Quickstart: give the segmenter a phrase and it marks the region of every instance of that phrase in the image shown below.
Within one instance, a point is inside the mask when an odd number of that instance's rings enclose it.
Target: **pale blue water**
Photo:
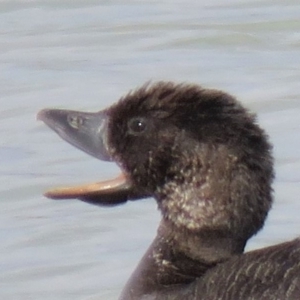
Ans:
[[[46,107],[59,107],[89,110],[99,110],[112,103],[129,90],[149,80],[161,79],[194,82],[210,87],[222,89],[235,95],[247,106],[258,114],[260,123],[269,133],[274,144],[277,174],[274,191],[276,201],[263,231],[250,241],[248,249],[252,249],[284,241],[300,235],[300,83],[300,1],[219,1],[166,1],[8,1],[0,1],[0,235],[0,298],[8,300],[46,299],[116,299],[127,278],[154,237],[159,218],[154,200],[140,201],[113,208],[99,208],[75,201],[56,202],[45,199],[41,193],[46,189],[56,185],[87,182],[110,178],[119,172],[116,167],[89,157],[62,141],[42,124],[35,121],[35,112]]]

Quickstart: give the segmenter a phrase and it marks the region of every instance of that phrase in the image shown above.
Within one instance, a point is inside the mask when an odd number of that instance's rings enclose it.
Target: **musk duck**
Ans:
[[[68,110],[44,109],[37,116],[67,142],[101,160],[112,161],[118,164],[122,171],[120,176],[112,180],[74,187],[64,187],[50,190],[44,195],[54,199],[76,198],[97,205],[118,205],[127,201],[153,197],[156,201],[162,216],[156,237],[121,293],[120,300],[166,300],[185,299],[190,300],[249,299],[300,299],[300,243],[298,239],[262,249],[243,253],[246,241],[261,229],[272,204],[273,159],[271,146],[265,133],[256,122],[255,116],[246,109],[233,97],[219,90],[205,89],[198,85],[167,82],[158,82],[145,85],[131,92],[107,109],[94,113],[81,112]]]

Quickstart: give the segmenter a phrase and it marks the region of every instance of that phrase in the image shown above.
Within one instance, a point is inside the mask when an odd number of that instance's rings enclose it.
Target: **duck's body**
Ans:
[[[123,291],[120,300],[134,299],[147,300],[179,300],[183,299],[188,300],[233,300],[237,299],[248,300],[296,300],[300,299],[300,239],[262,249],[238,255],[234,255],[226,261],[220,263],[215,266],[209,266],[204,274],[193,279],[191,283],[181,284],[161,285],[159,278],[155,278],[157,271],[154,264],[149,262],[149,256],[145,256],[141,262],[141,266],[135,272]],[[197,268],[197,265],[203,266],[203,263],[195,262],[194,267]],[[175,275],[178,270],[172,270]]]
[[[44,110],[38,116],[67,141],[98,158],[117,161],[125,175],[105,185],[89,188],[54,190],[47,195],[54,198],[68,198],[73,197],[96,204],[117,204],[150,196],[156,198],[162,217],[157,236],[123,291],[120,300],[207,299],[300,299],[300,244],[298,240],[243,254],[246,241],[262,227],[272,203],[273,162],[267,136],[255,122],[255,118],[232,97],[220,91],[209,90],[193,85],[182,85],[160,82],[129,94],[118,103],[107,110],[94,114],[56,110]]]

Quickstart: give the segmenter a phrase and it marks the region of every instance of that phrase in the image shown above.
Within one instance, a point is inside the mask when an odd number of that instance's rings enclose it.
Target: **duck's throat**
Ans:
[[[214,229],[203,229],[197,232],[189,230],[185,228],[177,228],[173,223],[163,219],[158,230],[158,234],[157,238],[158,242],[154,252],[156,253],[156,257],[161,258],[156,262],[159,267],[170,266],[177,270],[177,274],[188,277],[200,277],[209,269],[217,264],[226,260],[235,255],[243,253],[246,242],[246,240],[233,237],[226,234],[226,232]]]
[[[157,236],[148,250],[130,279],[124,290],[120,299],[140,299],[138,295],[143,295],[147,294],[151,295],[161,291],[181,285],[185,286],[191,283],[197,278],[201,277],[209,270],[214,267],[219,263],[223,262],[230,258],[243,252],[246,241],[235,240],[216,232],[200,232],[196,235],[185,230],[180,230],[168,221],[162,220],[158,232]]]

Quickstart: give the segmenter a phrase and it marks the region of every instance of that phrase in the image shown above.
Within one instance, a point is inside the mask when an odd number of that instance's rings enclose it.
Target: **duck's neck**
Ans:
[[[210,231],[201,231],[196,234],[184,229],[174,228],[174,224],[164,219],[163,219],[159,227],[157,236],[141,261],[125,287],[120,300],[125,300],[141,299],[142,295],[150,294],[154,295],[157,292],[162,291],[173,286],[191,283],[196,277],[200,277],[209,269],[233,256],[243,252],[246,240],[236,240],[226,236],[220,232]]]

